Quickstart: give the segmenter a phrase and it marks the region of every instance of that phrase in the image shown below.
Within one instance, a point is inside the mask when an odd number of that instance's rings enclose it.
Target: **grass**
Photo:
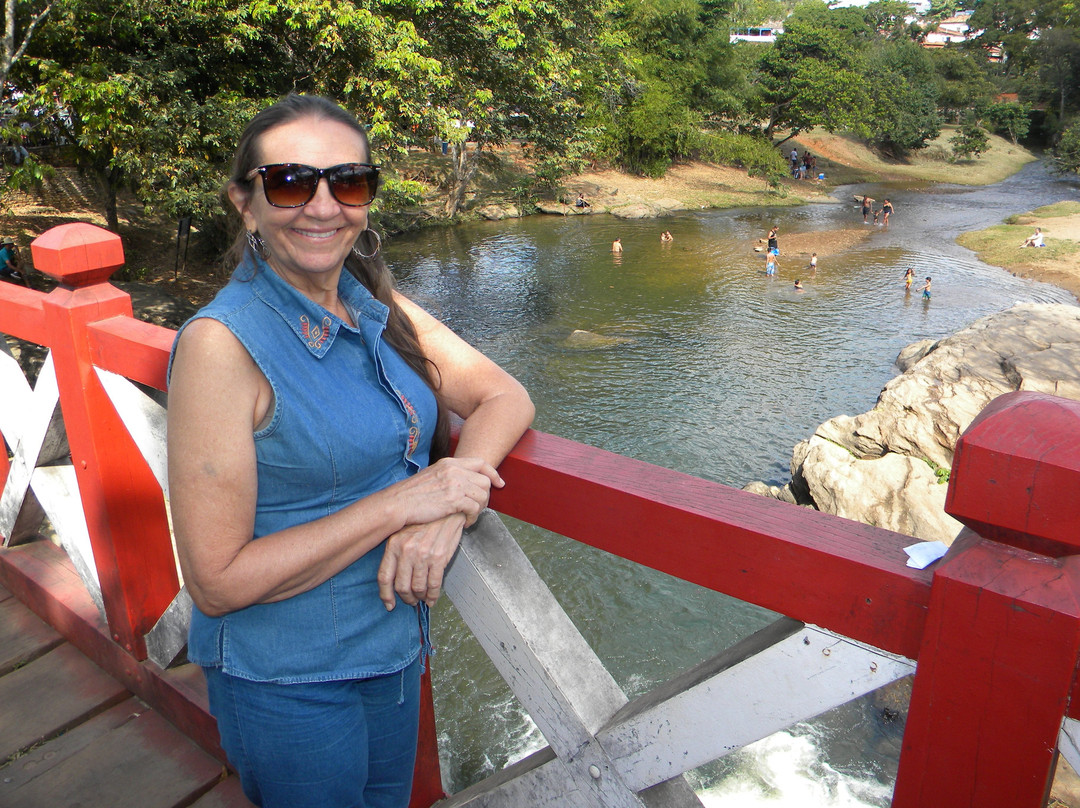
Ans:
[[[1012,175],[1024,165],[1037,159],[1038,155],[997,135],[989,135],[989,150],[976,158],[956,161],[951,158],[951,140],[959,127],[945,125],[937,138],[922,149],[901,160],[886,159],[851,136],[813,132],[796,138],[799,144],[818,155],[819,171],[824,165],[829,184],[844,184],[888,180],[916,180],[971,185],[992,184]]]
[[[1080,213],[1080,202],[1068,201],[1062,201],[1049,205],[1043,206],[1027,213],[1014,215],[1007,218],[1004,223],[1011,225],[1023,225],[1028,226],[1038,219],[1054,218],[1073,215]]]
[[[1020,248],[1021,243],[1030,235],[1030,224],[1001,224],[983,230],[963,233],[957,239],[958,244],[974,251],[982,262],[1008,269],[1064,260],[1080,254],[1080,243],[1047,237],[1043,248]],[[1010,218],[1024,218],[1023,215]]]

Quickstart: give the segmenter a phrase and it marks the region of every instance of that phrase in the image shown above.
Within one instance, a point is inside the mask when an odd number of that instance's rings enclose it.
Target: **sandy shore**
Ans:
[[[1010,217],[1008,223],[960,235],[958,243],[973,249],[981,261],[1006,269],[1015,275],[1048,283],[1064,289],[1080,299],[1080,212],[1055,213],[1052,207]],[[1024,248],[1020,246],[1024,239],[1032,233],[1035,227],[1041,227],[1047,248]],[[1039,215],[1046,209],[1049,215]]]

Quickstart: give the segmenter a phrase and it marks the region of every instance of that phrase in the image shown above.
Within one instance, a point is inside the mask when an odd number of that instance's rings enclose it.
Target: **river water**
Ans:
[[[402,289],[525,383],[537,405],[536,429],[735,487],[756,479],[786,483],[792,447],[833,415],[866,412],[896,370],[892,362],[901,348],[920,339],[945,337],[982,316],[1021,302],[1076,302],[1070,293],[985,265],[953,241],[958,233],[998,223],[1009,215],[1064,199],[1078,199],[1078,185],[1056,179],[1039,162],[990,188],[871,186],[838,187],[833,204],[683,213],[660,220],[627,221],[608,216],[545,216],[424,231],[394,239],[385,252]],[[772,621],[772,614],[509,519],[511,530],[571,617],[629,696],[636,696]],[[903,722],[886,723],[880,708],[866,698],[755,745],[693,775],[705,805],[888,806]],[[444,597],[434,614],[436,708],[446,785],[454,792],[546,744]],[[841,254],[822,257],[813,278],[784,252],[783,233],[825,232],[862,223],[852,193],[891,198],[896,210],[888,227],[868,225],[869,238]],[[781,272],[769,278],[752,246],[774,223],[781,226]],[[587,330],[608,340],[591,348],[571,347],[565,340],[575,330]],[[912,266],[920,283],[906,295],[901,276]],[[925,302],[917,290],[925,276],[933,276],[933,298]],[[614,238],[622,239],[622,256],[609,252]],[[670,246],[658,241],[664,228],[675,236]],[[801,276],[806,291],[794,291],[793,278]]]

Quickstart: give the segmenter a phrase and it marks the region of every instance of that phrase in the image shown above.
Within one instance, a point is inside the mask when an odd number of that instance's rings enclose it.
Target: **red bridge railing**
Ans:
[[[995,401],[968,427],[956,451],[946,509],[968,526],[933,570],[910,569],[903,549],[909,537],[757,496],[535,431],[527,434],[500,468],[508,486],[492,495],[492,509],[655,569],[918,662],[892,805],[904,808],[929,805],[1044,806],[1064,731],[1080,714],[1077,674],[1080,640],[1080,403],[1038,394],[1011,394]],[[203,745],[221,756],[197,672],[161,669],[146,660],[145,636],[179,591],[162,489],[101,386],[95,367],[162,391],[173,331],[134,320],[129,297],[106,281],[123,260],[119,237],[89,225],[64,225],[41,236],[32,246],[35,267],[61,283],[48,294],[0,284],[0,332],[51,348],[74,470],[100,582],[105,622],[46,542],[14,547],[0,553],[0,581],[80,648]],[[430,805],[443,797],[429,703],[413,805]],[[0,453],[0,485],[10,473],[7,453]]]

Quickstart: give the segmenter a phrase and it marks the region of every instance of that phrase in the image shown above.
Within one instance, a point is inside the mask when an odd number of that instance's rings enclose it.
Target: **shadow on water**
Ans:
[[[625,221],[604,215],[532,218],[427,231],[397,239],[385,249],[402,289],[523,381],[538,405],[535,428],[739,488],[754,478],[780,484],[788,480],[791,449],[830,416],[868,411],[895,370],[893,360],[902,347],[921,339],[941,339],[982,316],[1022,301],[1076,302],[1068,293],[983,264],[954,242],[959,231],[988,227],[1012,214],[1078,195],[1076,185],[1056,180],[1038,163],[1002,183],[988,188],[873,186],[838,187],[834,203],[791,208],[682,213],[662,220]],[[637,695],[755,630],[772,618],[760,610],[521,524],[511,527],[556,595],[628,694]],[[440,602],[436,623],[436,684],[440,716],[449,755],[443,769],[455,791],[543,742],[453,611]],[[780,759],[809,743],[820,767],[841,768],[873,789],[895,776],[894,728],[875,727],[859,706],[793,734]],[[863,225],[851,198],[856,192],[891,198],[896,210],[888,227],[866,225],[867,236],[849,249],[823,257],[811,275],[804,256],[786,255],[783,233],[820,234]],[[754,247],[772,224],[781,222],[780,273],[769,278]],[[703,787],[747,775],[745,754],[711,772]],[[856,754],[831,730],[830,721],[855,732]],[[933,298],[925,302],[918,293],[926,276],[933,276]],[[889,786],[884,794],[845,804],[887,805]],[[912,267],[919,282],[905,294],[903,274]],[[597,339],[567,340],[575,330],[590,332]],[[609,251],[615,237],[623,239],[622,256]],[[660,244],[661,230],[671,230],[675,242]]]

